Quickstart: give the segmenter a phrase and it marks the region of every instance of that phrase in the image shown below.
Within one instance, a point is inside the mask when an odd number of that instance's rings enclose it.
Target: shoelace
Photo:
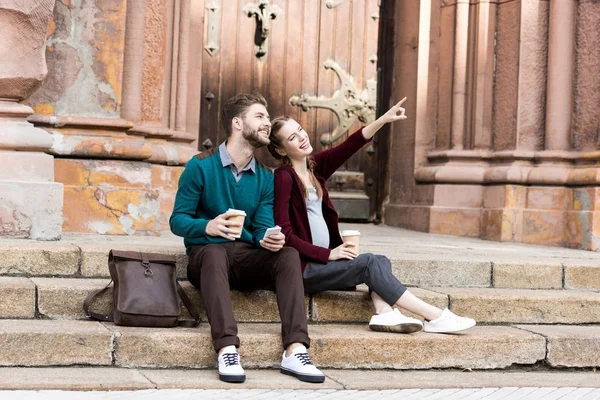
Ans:
[[[295,356],[301,361],[303,365],[313,365],[313,364],[308,354],[309,353],[296,353]]]
[[[222,355],[224,360],[225,366],[227,366],[228,367],[232,365],[239,365],[239,354],[237,353],[226,353]]]

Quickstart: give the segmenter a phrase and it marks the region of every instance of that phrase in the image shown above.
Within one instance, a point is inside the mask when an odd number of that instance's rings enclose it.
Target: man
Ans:
[[[189,281],[200,290],[211,329],[213,345],[218,355],[219,379],[228,382],[244,382],[245,376],[237,349],[240,344],[236,322],[233,316],[230,290],[265,289],[275,291],[282,323],[283,354],[280,371],[304,381],[322,383],[325,376],[312,364],[306,350],[310,344],[308,333],[299,255],[295,249],[284,247],[285,237],[281,232],[264,238],[266,229],[274,226],[273,211],[273,173],[258,163],[253,154],[255,149],[268,144],[271,126],[266,101],[261,95],[240,94],[228,100],[222,108],[222,125],[228,136],[218,149],[201,153],[188,162],[180,179],[170,226],[173,233],[183,237],[189,259],[187,274]],[[229,220],[230,208],[245,211],[246,215],[240,239],[234,238],[242,223]]]

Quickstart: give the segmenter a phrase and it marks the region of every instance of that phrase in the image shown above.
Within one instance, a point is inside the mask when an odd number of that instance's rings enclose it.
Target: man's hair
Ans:
[[[248,108],[255,104],[260,104],[267,108],[267,101],[261,94],[250,94],[242,93],[231,98],[223,105],[221,115],[221,124],[228,137],[232,134],[232,118],[243,116],[246,112]]]

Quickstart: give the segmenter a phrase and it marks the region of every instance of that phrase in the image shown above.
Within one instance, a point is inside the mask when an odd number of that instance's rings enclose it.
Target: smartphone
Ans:
[[[279,226],[274,226],[276,227],[268,228],[266,231],[263,239],[269,236],[277,234],[281,232],[281,227]]]

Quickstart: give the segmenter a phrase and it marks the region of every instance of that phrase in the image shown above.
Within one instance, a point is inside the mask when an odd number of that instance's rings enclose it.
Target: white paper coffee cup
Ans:
[[[244,222],[246,216],[246,212],[242,210],[239,210],[231,208],[227,210],[228,215],[227,220],[232,221],[239,221],[242,225],[238,227],[231,227],[231,229],[234,229],[238,231],[234,233],[232,233],[232,236],[236,238],[240,238],[242,233]]]
[[[351,243],[357,253],[359,252],[360,236],[360,232],[357,230],[344,230],[341,232],[341,236],[344,243]]]

